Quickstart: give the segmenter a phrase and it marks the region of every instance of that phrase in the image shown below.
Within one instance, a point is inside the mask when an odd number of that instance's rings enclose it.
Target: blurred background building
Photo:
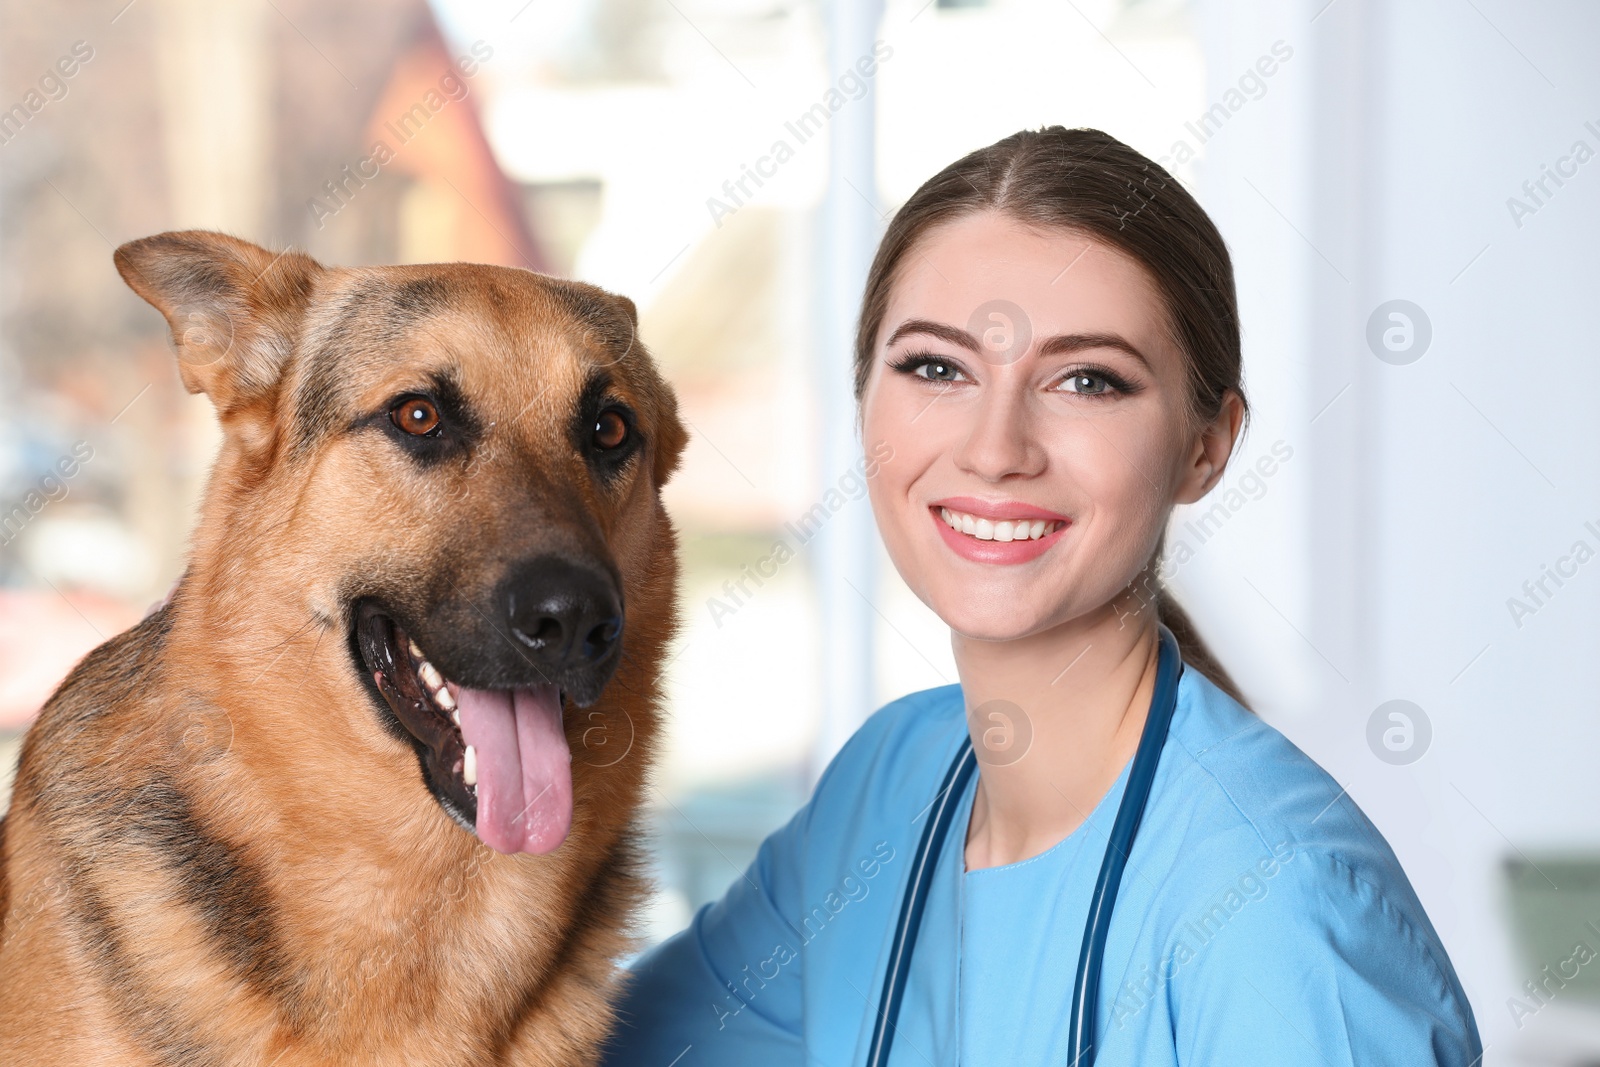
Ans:
[[[182,570],[187,532],[217,436],[208,404],[182,392],[160,318],[122,285],[110,262],[117,243],[166,229],[209,226],[341,264],[477,260],[576,276],[629,295],[641,306],[643,336],[676,386],[694,439],[667,501],[685,537],[684,632],[672,655],[670,744],[653,794],[662,885],[651,928],[665,936],[739,874],[762,835],[788,818],[848,730],[885,699],[956,680],[943,627],[903,587],[878,546],[859,484],[846,373],[849,322],[871,247],[893,209],[943,164],[1019,128],[1055,123],[1101,127],[1161,161],[1211,210],[1236,255],[1254,423],[1225,485],[1175,519],[1167,544],[1188,547],[1173,584],[1259,710],[1334,774],[1393,843],[1458,966],[1494,1063],[1600,1063],[1600,961],[1572,970],[1576,944],[1600,951],[1600,719],[1587,670],[1600,630],[1600,455],[1593,430],[1600,376],[1587,308],[1600,276],[1592,241],[1600,215],[1600,9],[1571,0],[1526,9],[1507,0],[531,0],[124,0],[0,1],[0,388],[10,400],[0,444],[0,785],[11,771],[19,735],[72,662],[158,601]],[[792,526],[825,498],[844,501],[803,544]]]

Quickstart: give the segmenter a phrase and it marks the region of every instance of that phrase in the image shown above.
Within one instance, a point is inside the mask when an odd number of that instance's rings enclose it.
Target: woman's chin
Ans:
[[[933,605],[934,611],[955,635],[968,640],[992,642],[1009,642],[1029,637],[1051,628],[1053,621],[1045,612],[1029,610],[1017,600],[975,606],[970,599],[959,604]]]

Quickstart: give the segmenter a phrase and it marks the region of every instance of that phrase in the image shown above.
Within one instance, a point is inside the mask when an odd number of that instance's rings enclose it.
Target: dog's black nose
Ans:
[[[507,581],[505,600],[511,632],[529,651],[536,664],[558,676],[599,666],[607,661],[619,644],[623,626],[622,608],[616,581],[602,570],[573,563],[553,556],[543,556],[521,565]]]

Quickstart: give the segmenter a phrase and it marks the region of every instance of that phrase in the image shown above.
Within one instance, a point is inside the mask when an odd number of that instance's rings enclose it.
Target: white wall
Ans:
[[[1476,1011],[1491,1065],[1538,1038],[1555,1013],[1514,1024],[1505,1002],[1533,975],[1512,953],[1499,892],[1499,861],[1550,848],[1600,850],[1600,723],[1594,694],[1600,559],[1586,564],[1519,626],[1506,602],[1581,539],[1600,550],[1600,380],[1592,307],[1600,285],[1600,154],[1516,224],[1507,205],[1580,140],[1600,153],[1600,5],[1479,0],[1202,0],[1195,8],[1214,100],[1276,39],[1295,50],[1262,97],[1242,107],[1207,145],[1198,192],[1231,243],[1239,272],[1249,377],[1259,419],[1242,455],[1250,458],[1281,437],[1295,457],[1182,573],[1178,584],[1264,714],[1331,771],[1392,842],[1449,949]],[[1432,323],[1432,343],[1416,361],[1397,366],[1377,359],[1364,336],[1372,310],[1397,297],[1418,304]],[[1399,767],[1377,758],[1366,733],[1377,705],[1397,697],[1416,703],[1432,725],[1433,740],[1419,760]]]

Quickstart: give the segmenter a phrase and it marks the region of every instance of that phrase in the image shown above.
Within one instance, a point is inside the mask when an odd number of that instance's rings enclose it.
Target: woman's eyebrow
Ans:
[[[1149,361],[1135,346],[1116,334],[1097,333],[1059,335],[1044,339],[1038,345],[1039,356],[1066,354],[1082,350],[1097,348],[1111,348],[1123,351],[1139,361],[1147,370],[1151,370]]]
[[[891,346],[905,336],[913,334],[926,334],[951,343],[975,353],[981,352],[979,342],[970,334],[958,328],[931,320],[921,319],[908,319],[895,329],[886,343],[886,347]]]
[[[1068,354],[1079,351],[1097,348],[1113,348],[1126,352],[1150,370],[1150,362],[1138,349],[1119,335],[1107,333],[1075,333],[1051,336],[1037,343],[1037,355],[1042,356]],[[924,334],[938,338],[980,355],[982,350],[979,341],[966,331],[950,325],[926,319],[908,319],[895,329],[886,343],[886,347],[891,346],[904,337],[913,334]]]

